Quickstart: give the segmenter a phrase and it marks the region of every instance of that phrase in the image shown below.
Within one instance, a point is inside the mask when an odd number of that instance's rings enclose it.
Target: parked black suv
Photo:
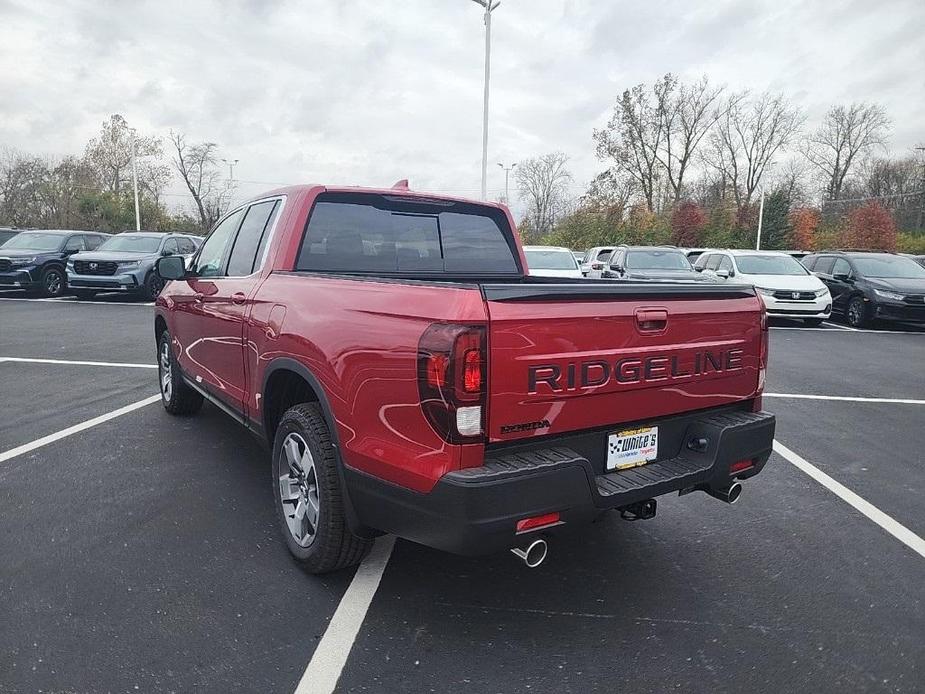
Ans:
[[[684,280],[698,282],[714,282],[711,278],[696,272],[684,251],[675,247],[655,246],[622,246],[617,247],[606,262],[602,277],[641,280]]]
[[[66,259],[79,251],[95,249],[107,238],[107,234],[96,232],[57,230],[30,230],[21,232],[0,246],[0,286],[21,288],[31,292],[37,292],[50,297],[60,296],[67,290]]]
[[[925,323],[925,269],[910,258],[891,253],[870,251],[823,251],[807,256],[803,261],[804,266],[818,276],[828,287],[832,297],[833,313],[844,315],[851,326],[861,327],[877,319]]]

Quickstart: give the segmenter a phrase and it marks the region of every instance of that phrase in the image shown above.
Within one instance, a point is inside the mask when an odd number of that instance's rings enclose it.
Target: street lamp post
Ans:
[[[925,158],[923,158],[922,167],[922,178],[921,182],[922,194],[922,202],[919,211],[917,228],[921,231],[925,229]],[[925,147],[919,146],[914,148],[924,153],[925,155]]]
[[[505,171],[505,190],[504,203],[508,205],[510,204],[509,197],[509,175],[512,170],[517,166],[517,162],[509,166],[505,166],[504,164],[499,162],[498,165],[500,167]]]
[[[491,21],[491,14],[500,4],[500,0],[472,0],[484,8],[485,42],[484,83],[483,112],[481,191],[482,200],[487,199],[487,156],[488,134],[489,94],[490,70]]]
[[[759,211],[759,215],[757,233],[756,250],[760,250],[761,238],[763,216],[763,212],[765,192],[764,186],[762,186],[761,189]]]
[[[136,231],[141,231],[137,176],[136,155],[136,134],[133,129],[131,132],[131,159],[133,186]]]
[[[239,159],[230,160],[222,158],[222,162],[228,166],[229,170],[229,181],[233,181],[233,169],[235,165],[239,162]]]

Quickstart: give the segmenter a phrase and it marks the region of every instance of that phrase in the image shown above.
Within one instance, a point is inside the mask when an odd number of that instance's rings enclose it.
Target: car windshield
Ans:
[[[744,255],[736,257],[736,263],[740,272],[744,274],[763,275],[808,275],[808,271],[796,260],[790,256],[776,255]]]
[[[925,279],[925,269],[910,259],[901,257],[885,255],[881,256],[874,256],[854,257],[853,261],[860,275],[864,277],[875,278],[920,279]]]
[[[632,250],[627,253],[626,267],[632,269],[691,270],[692,266],[684,254],[675,250]]]
[[[120,251],[129,252],[152,253],[156,252],[160,245],[161,237],[157,236],[148,236],[118,235],[109,239],[99,246],[97,250],[102,251]]]
[[[576,262],[574,257],[571,252],[557,249],[524,249],[529,269],[564,270],[572,270],[576,269]]]
[[[2,249],[17,249],[41,251],[52,251],[59,250],[65,241],[66,236],[59,234],[27,232],[23,232],[12,238],[2,245]]]

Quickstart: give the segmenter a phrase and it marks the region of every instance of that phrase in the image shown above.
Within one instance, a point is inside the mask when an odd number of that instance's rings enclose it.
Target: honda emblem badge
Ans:
[[[92,270],[96,270],[98,266],[98,264],[94,262],[92,262],[89,264],[89,268]]]
[[[800,297],[800,293],[798,292],[792,292],[792,298],[795,299],[799,299]]]

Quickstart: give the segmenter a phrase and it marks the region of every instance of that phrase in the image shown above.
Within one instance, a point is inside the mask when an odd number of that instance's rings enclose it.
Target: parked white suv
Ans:
[[[568,248],[548,246],[524,246],[523,248],[530,275],[550,277],[568,277],[579,279],[583,277],[576,258]]]
[[[616,246],[606,246],[604,247],[595,247],[591,248],[586,252],[583,260],[580,265],[582,274],[587,277],[596,278],[601,278],[608,259]]]
[[[807,324],[818,325],[831,316],[832,298],[826,285],[791,256],[783,252],[740,250],[704,251],[695,263],[695,269],[723,281],[731,280],[737,283],[748,283],[754,285],[764,301],[769,317],[802,319]]]

